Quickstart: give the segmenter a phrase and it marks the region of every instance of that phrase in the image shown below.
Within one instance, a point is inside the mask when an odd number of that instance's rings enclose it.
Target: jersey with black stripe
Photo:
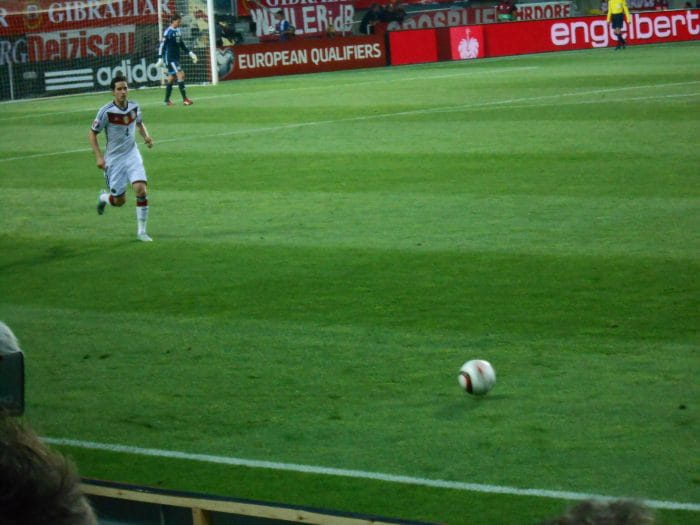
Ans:
[[[113,158],[131,153],[134,149],[138,151],[135,140],[136,126],[142,122],[142,115],[139,105],[135,102],[128,100],[125,108],[120,107],[114,102],[106,104],[100,108],[93,123],[91,128],[94,132],[98,133],[104,130],[106,137],[106,158]]]

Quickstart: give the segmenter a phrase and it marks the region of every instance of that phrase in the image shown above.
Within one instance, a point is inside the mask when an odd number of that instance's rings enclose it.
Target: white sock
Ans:
[[[147,204],[146,206],[136,206],[136,213],[138,228],[138,234],[146,234],[146,229],[148,214],[148,208]]]

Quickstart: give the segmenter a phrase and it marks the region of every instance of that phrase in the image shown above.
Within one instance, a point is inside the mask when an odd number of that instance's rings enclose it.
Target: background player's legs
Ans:
[[[184,71],[177,71],[177,77],[178,85],[183,101],[184,105],[191,105],[192,101],[187,98],[186,94],[185,81],[184,83],[185,76]]]
[[[626,42],[623,35],[622,36],[622,32],[621,28],[615,30],[615,34],[617,38],[618,42],[618,43],[617,47],[625,48],[626,46]]]
[[[166,86],[165,99],[164,101],[166,105],[172,105],[171,101],[170,103],[170,98],[172,93],[174,78],[176,78],[172,75],[169,75],[167,79],[166,80]]]
[[[615,37],[617,41],[616,50],[623,49],[627,46],[624,38],[622,34],[622,30],[624,21],[624,14],[612,14],[612,27]]]
[[[149,241],[153,240],[147,235],[147,228],[146,230],[148,214],[147,185],[146,181],[135,181],[132,186],[136,195],[136,213],[138,229],[137,234],[138,238],[143,241]]]

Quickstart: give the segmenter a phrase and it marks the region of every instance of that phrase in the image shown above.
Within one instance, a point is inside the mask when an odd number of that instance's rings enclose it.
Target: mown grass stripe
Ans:
[[[189,136],[168,138],[157,140],[159,144],[166,143],[188,141],[196,139],[211,139],[258,133],[270,133],[279,131],[326,125],[334,125],[342,123],[361,122],[396,117],[449,112],[479,109],[487,109],[517,103],[523,103],[533,101],[550,100],[576,96],[598,95],[639,89],[654,88],[654,89],[698,84],[700,81],[690,81],[673,83],[636,85],[576,92],[560,93],[530,97],[523,97],[441,107],[427,108],[370,115],[364,115],[335,119],[300,122],[270,126],[241,129],[210,134],[201,134],[196,137]],[[70,150],[49,152],[0,158],[0,163],[34,159],[61,155],[88,152],[91,148],[80,148]]]

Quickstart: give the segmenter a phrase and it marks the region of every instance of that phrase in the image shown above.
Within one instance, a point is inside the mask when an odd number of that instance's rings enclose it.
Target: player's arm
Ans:
[[[190,50],[187,46],[184,41],[185,40],[181,38],[179,42],[179,45],[180,49],[189,54],[189,55],[196,64],[196,60],[197,62],[196,56],[193,51]]]
[[[105,160],[99,145],[97,138],[97,134],[94,130],[90,129],[88,136],[88,140],[95,155],[97,167],[105,171],[106,167]]]
[[[631,15],[626,2],[627,1],[623,1],[623,9],[627,23],[630,24],[631,24]]]
[[[153,144],[153,141],[147,130],[147,129],[143,123],[142,122],[137,124],[137,127],[139,132],[148,148],[152,148]]]
[[[159,43],[158,50],[158,59],[156,65],[156,67],[162,67],[163,65],[165,46],[167,45],[166,40],[166,35],[164,34],[161,39]]]
[[[190,50],[189,49],[181,39],[180,46],[185,52],[187,52],[193,63],[196,64],[198,60],[198,58],[194,52]]]
[[[184,42],[181,38],[180,43],[180,48],[188,54],[194,64],[196,64],[198,60],[198,58],[195,53],[188,48]]]

